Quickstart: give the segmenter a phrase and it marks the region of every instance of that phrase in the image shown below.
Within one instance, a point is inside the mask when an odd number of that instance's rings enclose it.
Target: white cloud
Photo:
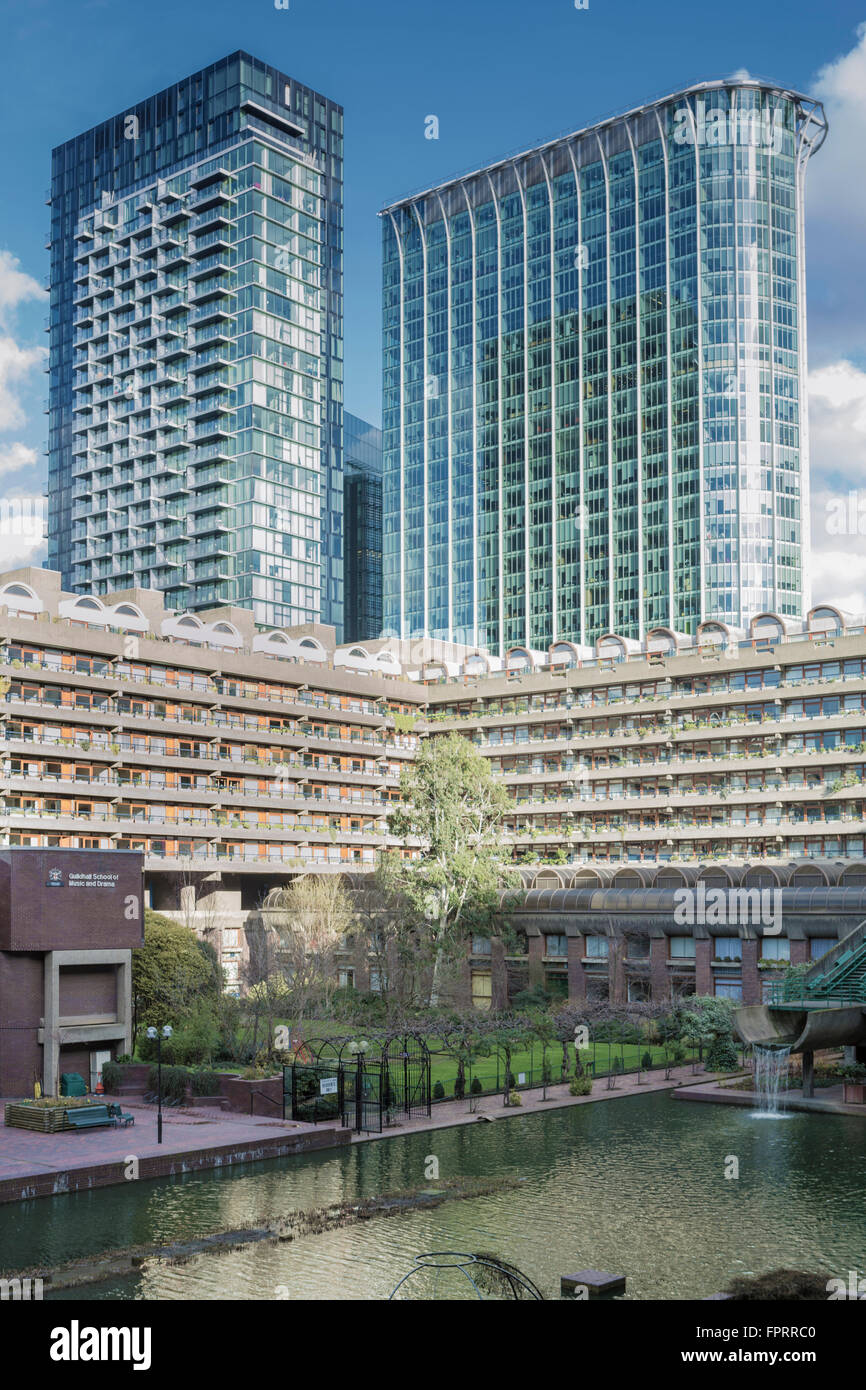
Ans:
[[[839,550],[839,543],[824,535],[824,545],[833,547],[820,549],[814,544],[812,559],[812,581],[813,603],[829,602],[857,615],[866,614],[866,553],[861,542],[860,549]],[[822,506],[819,522],[822,527],[826,515]]]
[[[27,346],[14,335],[10,320],[15,318],[19,307],[27,301],[45,301],[46,293],[34,278],[21,270],[19,260],[8,251],[0,250],[0,328],[5,330],[0,338],[0,433],[20,430],[28,426],[27,413],[22,397],[31,386],[31,375],[43,367],[47,356],[46,349],[40,346]],[[19,472],[26,469],[35,470],[38,458],[36,449],[20,440],[0,445],[0,475]],[[30,482],[30,487],[39,482],[35,475]]]
[[[10,336],[0,337],[0,432],[16,429],[25,423],[25,414],[15,388],[28,377],[31,372],[42,366],[46,355],[45,349],[38,347],[23,347]]]
[[[810,357],[816,362],[833,361],[837,356],[856,357],[863,353],[862,323],[866,317],[866,278],[860,272],[866,229],[866,180],[862,176],[863,151],[866,146],[866,23],[857,28],[854,48],[822,67],[810,84],[809,93],[823,102],[829,125],[828,137],[810,162],[806,183],[806,228]]]
[[[7,570],[25,565],[44,563],[47,549],[45,537],[45,498],[41,495],[33,495],[10,492],[0,497],[0,570]]]
[[[21,270],[19,260],[8,251],[0,249],[0,323],[6,324],[10,311],[26,300],[47,300],[47,293],[35,279]]]
[[[827,485],[834,487],[857,486],[866,469],[866,373],[847,361],[841,360],[809,373],[809,413],[811,464],[813,491]]]
[[[43,567],[47,560],[47,545],[44,537],[25,535],[8,535],[0,528],[0,573],[27,566]]]
[[[840,360],[810,373],[809,384],[810,441],[811,453],[812,583],[813,602],[829,601],[856,613],[866,613],[866,487],[862,484],[866,471],[866,373],[847,361]]]
[[[25,468],[35,466],[38,461],[37,451],[20,442],[16,442],[9,445],[0,446],[0,474],[13,473]]]

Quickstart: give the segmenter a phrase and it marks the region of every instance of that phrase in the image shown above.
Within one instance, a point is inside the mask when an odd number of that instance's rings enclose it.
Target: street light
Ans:
[[[360,1132],[362,1128],[363,1109],[364,1073],[364,1057],[370,1045],[367,1039],[351,1040],[348,1046],[349,1053],[356,1056],[355,1097],[355,1131]]]
[[[157,1044],[158,1078],[158,1109],[157,1142],[162,1144],[162,1097],[161,1074],[161,1042],[163,1038],[170,1039],[173,1031],[171,1025],[166,1025],[160,1030],[153,1026],[147,1027],[147,1037],[151,1040],[156,1040]]]

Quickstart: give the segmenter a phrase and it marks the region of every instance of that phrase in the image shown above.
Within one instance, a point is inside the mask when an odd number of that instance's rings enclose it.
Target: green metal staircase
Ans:
[[[766,1002],[773,1006],[796,1004],[801,1007],[831,1007],[835,1005],[866,1004],[866,922],[864,922],[822,957],[804,975],[773,984]]]

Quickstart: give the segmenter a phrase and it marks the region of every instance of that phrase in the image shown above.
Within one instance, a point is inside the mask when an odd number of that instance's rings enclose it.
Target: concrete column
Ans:
[[[124,1027],[123,1043],[120,1051],[125,1054],[131,1054],[132,1050],[131,970],[132,960],[132,951],[125,952],[125,959],[119,962],[116,967],[116,1016],[118,1024]]]
[[[58,1095],[59,1085],[59,966],[55,952],[46,952],[44,960],[43,1013],[43,1093],[47,1096]]]
[[[813,1051],[804,1051],[802,1057],[802,1094],[804,1098],[813,1097],[814,1093],[814,1055]]]

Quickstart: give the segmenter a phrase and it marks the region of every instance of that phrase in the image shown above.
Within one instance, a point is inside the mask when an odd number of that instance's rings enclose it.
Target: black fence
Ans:
[[[397,1122],[397,1117],[429,1116],[431,1112],[431,1075],[430,1054],[423,1040],[410,1035],[388,1035],[372,1039],[315,1039],[304,1042],[303,1061],[299,1058],[283,1068],[283,1116],[305,1123],[336,1122],[357,1132],[381,1132],[383,1126]]]

